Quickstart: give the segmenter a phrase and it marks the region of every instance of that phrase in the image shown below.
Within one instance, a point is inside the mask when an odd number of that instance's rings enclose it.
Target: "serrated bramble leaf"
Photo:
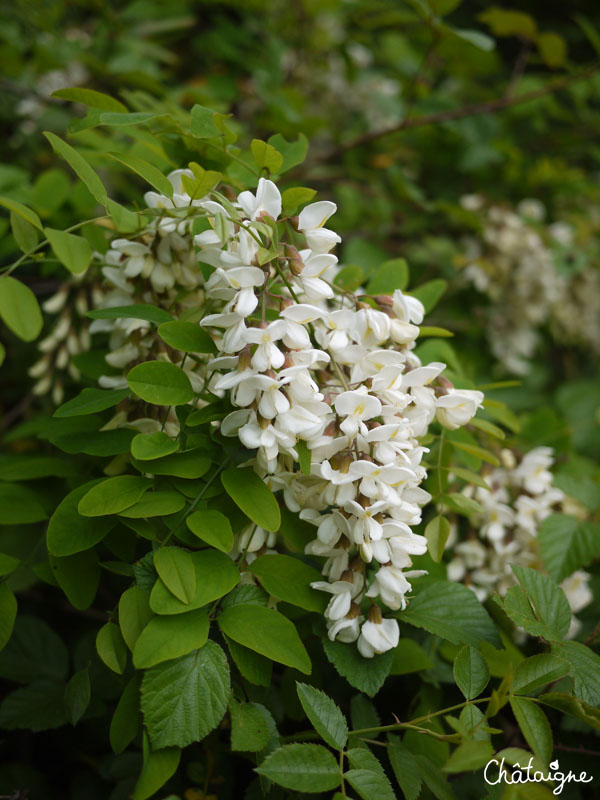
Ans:
[[[483,657],[475,648],[468,646],[463,646],[456,656],[453,667],[453,672],[455,680],[459,688],[467,700],[473,699],[479,695],[487,685],[490,677],[490,673],[487,665]]]
[[[231,720],[231,747],[232,751],[258,752],[264,749],[268,744],[271,734],[261,710],[253,703],[239,703],[232,698],[229,704],[229,708]]]
[[[296,687],[300,702],[308,718],[315,729],[326,743],[333,748],[340,750],[345,747],[348,736],[348,728],[344,716],[334,701],[323,692],[310,685],[296,682]]]
[[[317,793],[335,789],[339,784],[341,778],[338,765],[334,757],[325,747],[315,744],[301,744],[297,743],[282,746],[270,754],[255,771],[261,775],[286,788],[308,793]]]
[[[549,653],[542,653],[530,657],[517,664],[511,686],[511,691],[517,694],[528,694],[562,677],[569,672],[569,662]]]
[[[524,697],[510,696],[510,704],[520,729],[527,743],[545,766],[549,763],[552,753],[552,732],[548,721],[544,713],[536,703]]]

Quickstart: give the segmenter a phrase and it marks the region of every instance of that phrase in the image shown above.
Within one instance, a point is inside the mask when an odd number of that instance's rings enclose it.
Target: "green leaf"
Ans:
[[[160,663],[186,655],[192,651],[203,647],[208,638],[209,622],[208,616],[205,610],[193,610],[184,615],[172,616],[159,616],[150,620],[137,639],[133,652],[133,662],[136,669],[145,669]]]
[[[283,156],[271,145],[259,139],[253,139],[251,143],[251,152],[259,170],[265,169],[270,173],[278,173],[283,163]]]
[[[582,643],[573,641],[567,641],[553,646],[553,653],[560,658],[566,659],[570,666],[569,673],[574,681],[574,693],[577,698],[593,706],[600,706],[600,656]]]
[[[485,52],[492,52],[495,48],[495,40],[489,36],[478,30],[472,29],[459,29],[447,26],[447,28],[452,34]]]
[[[488,741],[478,740],[471,740],[463,743],[454,750],[443,768],[445,772],[452,774],[482,769],[494,754],[494,749]]]
[[[231,656],[241,675],[251,683],[255,685],[268,687],[271,683],[272,667],[272,662],[263,656],[225,637]]]
[[[496,628],[489,616],[472,591],[464,585],[447,581],[439,581],[427,582],[423,581],[422,586],[410,601],[407,609],[394,615],[401,621],[422,628],[455,644],[463,643],[477,647],[481,641],[488,641],[498,646],[502,644]],[[460,616],[455,613],[456,608],[460,608]]]
[[[544,713],[536,703],[529,699],[512,695],[509,701],[520,729],[526,741],[534,753],[547,766],[552,754],[552,734],[550,726]]]
[[[24,486],[16,484],[0,482],[0,519],[2,525],[17,524],[25,524],[37,522],[47,519],[48,515],[39,501],[37,493]]]
[[[143,462],[140,464],[134,460],[133,465],[142,472],[151,472],[155,475],[165,475],[176,477],[191,479],[196,479],[204,476],[211,466],[211,460],[210,456],[205,455],[194,449],[183,452],[171,454],[171,455],[153,459],[150,464]]]
[[[144,674],[141,690],[141,705],[147,730],[153,746],[159,748],[176,744],[181,747],[200,741],[219,725],[226,711],[230,692],[230,680],[227,659],[222,649],[214,641],[208,641],[202,648],[185,656],[148,669]]]
[[[363,284],[365,277],[363,270],[360,266],[353,265],[349,265],[342,268],[335,276],[333,282],[335,285],[347,291],[353,291]]]
[[[88,388],[84,388],[78,395],[57,408],[53,416],[59,418],[65,418],[75,416],[81,416],[102,411],[113,407],[130,395],[129,389],[117,389],[107,390]]]
[[[538,530],[538,536],[540,551],[544,564],[550,575],[557,581],[561,581],[568,576],[600,555],[600,524],[592,522],[586,522],[574,517],[564,514],[552,514],[543,520]]]
[[[88,241],[83,237],[59,230],[45,227],[44,232],[51,245],[52,249],[57,257],[72,274],[79,274],[85,271],[88,267],[91,261],[92,255],[92,248]]]
[[[221,481],[227,493],[240,509],[256,524],[268,531],[277,531],[281,523],[281,516],[278,503],[271,491],[251,468],[230,468],[221,473]]]
[[[69,556],[93,547],[100,542],[114,525],[114,519],[101,517],[91,518],[81,516],[78,511],[79,502],[93,486],[100,484],[101,479],[88,482],[78,487],[65,496],[57,507],[49,521],[46,536],[46,541],[49,552],[54,555],[62,557]]]
[[[417,800],[421,791],[422,783],[419,764],[412,753],[404,746],[400,737],[395,735],[388,735],[388,754],[393,771],[406,800]]]
[[[178,748],[166,748],[149,753],[144,763],[142,771],[131,796],[133,800],[146,800],[156,793],[175,773],[179,764],[181,752]]]
[[[18,337],[24,341],[29,342],[37,338],[43,326],[43,320],[38,302],[33,292],[21,282],[9,276],[0,277],[0,317],[9,329]]]
[[[294,142],[289,142],[280,134],[275,134],[269,138],[268,144],[275,148],[283,157],[283,163],[279,169],[280,174],[285,172],[300,164],[305,160],[308,149],[308,140],[303,133],[299,133],[297,138]]]
[[[237,751],[258,752],[263,750],[267,745],[270,739],[271,733],[262,712],[255,703],[238,703],[232,698],[229,704],[229,708],[231,720],[231,751]]]
[[[42,224],[37,214],[31,209],[19,202],[11,198],[0,196],[0,205],[10,210],[11,213],[17,215],[28,223],[41,231],[43,230]]]
[[[427,337],[450,338],[454,336],[453,332],[447,329],[435,326],[421,326],[419,329],[419,338],[422,339]]]
[[[177,350],[184,352],[191,352],[198,353],[213,354],[217,352],[216,346],[208,333],[197,324],[191,322],[175,321],[170,321],[159,324],[158,333],[161,339],[167,344]]]
[[[458,687],[468,701],[480,695],[487,685],[490,678],[490,673],[487,664],[481,654],[475,648],[468,646],[464,646],[459,651],[454,661],[453,670],[454,677]]]
[[[117,127],[122,127],[132,125],[142,124],[167,115],[164,113],[142,112],[121,112],[119,113],[107,112],[100,115],[100,124]]]
[[[282,212],[283,216],[292,216],[298,213],[300,207],[312,200],[316,194],[315,190],[305,187],[294,187],[285,190],[282,194]]]
[[[67,721],[64,699],[65,688],[63,683],[53,680],[44,679],[35,681],[6,695],[0,707],[0,728],[7,730],[26,729],[36,732],[55,729],[64,725]]]
[[[375,696],[389,674],[394,655],[393,649],[369,659],[363,658],[355,647],[350,647],[345,643],[331,640],[326,636],[322,641],[325,654],[340,675],[346,679],[350,685],[371,697]]]
[[[459,492],[456,492],[440,496],[440,502],[452,510],[464,516],[468,517],[471,515],[483,512],[481,504]]]
[[[194,178],[184,175],[181,176],[182,184],[185,191],[189,194],[191,199],[198,199],[203,197],[216,187],[223,177],[221,172],[210,170],[206,170],[195,162],[190,162],[189,166],[194,175]]]
[[[99,656],[109,669],[118,674],[123,673],[127,664],[127,652],[125,643],[118,626],[111,622],[107,622],[98,632],[96,639],[96,648]]]
[[[528,607],[525,614],[523,603],[519,601],[516,607],[512,600],[518,593],[519,587],[511,587],[504,600],[504,609],[511,618],[534,636],[541,636],[550,640],[559,640],[565,636],[569,628],[571,620],[571,611],[566,597],[562,589],[549,577],[533,569],[513,564],[512,569],[526,595]]]
[[[100,179],[85,159],[75,149],[51,132],[45,131],[44,135],[50,143],[55,153],[59,155],[66,160],[69,165],[84,184],[99,204],[105,205],[108,199],[105,188]]]
[[[275,750],[256,768],[256,772],[281,786],[300,792],[311,793],[317,793],[335,789],[340,783],[340,776],[339,767],[334,757],[325,747],[315,744],[288,744]]]
[[[196,585],[196,575],[194,563],[189,552],[176,547],[163,547],[154,552],[154,566],[162,582],[173,595],[183,603],[188,604],[194,599]]]
[[[111,720],[109,738],[111,747],[116,754],[122,753],[136,737],[141,726],[140,698],[139,693],[140,675],[136,673],[125,686]]]
[[[161,308],[148,304],[133,304],[125,306],[116,306],[100,309],[94,309],[87,312],[87,316],[93,319],[140,319],[157,324],[173,321],[172,317],[168,312]]]
[[[10,211],[10,224],[14,239],[20,249],[25,253],[34,250],[39,240],[39,238],[36,227],[14,211]]]
[[[450,531],[450,523],[444,516],[438,515],[431,520],[427,525],[425,529],[425,536],[427,540],[427,545],[428,551],[434,561],[437,563],[441,562],[444,550]]]
[[[549,653],[543,653],[529,657],[517,664],[511,686],[511,691],[517,694],[528,694],[562,677],[570,671],[568,662]]]
[[[193,399],[194,393],[188,376],[182,369],[172,363],[160,361],[149,361],[133,367],[129,372],[127,378],[128,383],[133,392],[143,400],[149,403],[166,406],[187,404]]]
[[[203,510],[199,511],[195,511],[186,518],[186,524],[190,531],[200,539],[210,545],[225,553],[229,553],[233,547],[234,539],[232,528],[230,523],[227,517],[219,511],[211,510]]]
[[[63,458],[39,455],[28,455],[22,456],[10,454],[0,455],[0,480],[15,481],[35,480],[44,477],[74,477],[78,473]]]
[[[323,612],[327,603],[327,598],[310,586],[311,582],[322,580],[322,576],[317,570],[301,561],[299,558],[280,554],[264,554],[253,561],[249,568],[252,573],[257,577],[265,590],[278,599],[292,604],[309,611]]]
[[[216,125],[214,120],[215,116],[215,112],[211,109],[198,105],[194,105],[191,111],[191,129],[192,135],[198,138],[213,138],[220,135],[220,130]]]
[[[404,290],[407,286],[409,281],[409,268],[405,259],[401,258],[386,261],[373,273],[367,285],[367,292],[372,295],[392,295],[396,289]]]
[[[181,614],[201,607],[225,595],[232,590],[240,580],[240,575],[237,568],[230,558],[222,553],[215,550],[204,550],[190,554],[195,569],[196,585],[194,597],[189,604],[184,604],[173,595],[161,581],[156,581],[150,597],[150,606],[155,613],[163,615]]]
[[[174,453],[179,449],[179,445],[177,441],[172,439],[162,431],[156,431],[156,432],[144,434],[137,434],[131,442],[131,452],[133,457],[138,460],[150,460],[158,458]]]
[[[296,687],[300,702],[309,720],[326,744],[335,749],[340,750],[345,747],[348,736],[348,727],[344,716],[334,701],[323,692],[310,685],[297,682]]]
[[[0,553],[0,576],[5,576],[10,574],[15,571],[21,562],[18,558],[2,553]],[[2,641],[2,637],[0,635],[0,641]]]
[[[134,505],[152,485],[151,481],[139,476],[123,475],[106,479],[96,484],[83,495],[78,505],[79,514],[85,517],[95,517],[116,514]]]
[[[495,466],[500,466],[500,462],[494,454],[483,448],[464,442],[453,439],[452,444],[454,447]]]
[[[224,634],[233,640],[275,661],[297,669],[305,674],[310,674],[311,668],[310,659],[293,623],[279,612],[258,605],[235,605],[222,612],[218,618],[219,625]]]
[[[85,712],[89,704],[90,698],[90,681],[88,667],[80,670],[73,675],[66,687],[65,692],[65,701],[67,716],[72,725],[75,726]]]
[[[352,768],[343,775],[345,779],[358,793],[363,800],[396,800],[396,796],[388,779],[378,759],[366,748],[348,750],[346,755]]]
[[[504,9],[494,6],[479,14],[477,18],[487,24],[495,36],[519,36],[530,39],[534,39],[537,32],[537,26],[535,20],[528,14],[518,11]]]
[[[185,505],[185,499],[179,492],[158,492],[148,492],[135,504],[124,511],[120,512],[119,516],[129,519],[134,519],[147,518],[159,516],[161,517],[170,515],[182,510]]]
[[[306,444],[303,440],[299,440],[296,444],[296,450],[298,454],[298,459],[302,473],[305,475],[310,475],[311,459],[311,453]]]
[[[576,698],[569,694],[557,692],[551,692],[537,696],[538,701],[582,721],[596,731],[600,731],[600,710]]]
[[[411,292],[413,296],[420,300],[424,307],[426,313],[429,313],[437,304],[445,292],[447,287],[447,281],[440,279],[435,279],[422,284]]]
[[[469,425],[479,429],[498,439],[505,439],[506,435],[502,429],[486,420],[475,417],[470,420]]]
[[[394,657],[390,672],[391,675],[400,675],[424,671],[431,668],[433,665],[426,651],[415,641],[406,637],[400,639],[398,644],[394,651]]]
[[[17,613],[17,602],[14,594],[5,582],[0,582],[0,651],[4,648],[11,637]]]
[[[483,477],[468,469],[457,467],[453,465],[447,468],[450,472],[452,476],[459,478],[467,482],[488,490],[490,489],[490,487]]]
[[[21,613],[16,619],[12,636],[0,654],[0,676],[12,681],[28,683],[44,677],[61,681],[66,678],[68,669],[68,652],[62,640],[43,620]],[[0,589],[1,593],[6,593],[6,584],[2,583],[5,589]],[[10,600],[7,609],[10,615]]]
[[[139,587],[134,585],[129,588],[121,595],[118,606],[118,617],[120,630],[124,640],[132,652],[141,632],[151,619],[152,615],[149,604],[149,594]]]
[[[105,154],[130,169],[141,177],[161,194],[172,197],[173,193],[173,186],[167,178],[157,167],[141,158],[131,153],[127,154],[110,152]]]
[[[85,88],[76,87],[60,89],[52,93],[52,96],[58,98],[82,104],[92,108],[116,112],[127,112],[127,107],[115,98],[95,90]]]
[[[91,605],[95,597],[100,581],[100,568],[96,554],[94,550],[88,550],[64,557],[49,556],[49,561],[54,577],[72,605],[79,610],[85,610]]]
[[[69,454],[86,454],[96,456],[112,456],[127,453],[130,447],[131,441],[135,435],[134,431],[126,429],[115,429],[95,432],[79,432],[52,437],[52,444]]]

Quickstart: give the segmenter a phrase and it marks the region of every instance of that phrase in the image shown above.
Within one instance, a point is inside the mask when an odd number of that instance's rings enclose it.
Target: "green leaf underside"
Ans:
[[[113,407],[130,395],[129,389],[117,389],[109,390],[85,388],[76,397],[60,406],[54,413],[54,417],[63,418],[91,414],[105,410]]]

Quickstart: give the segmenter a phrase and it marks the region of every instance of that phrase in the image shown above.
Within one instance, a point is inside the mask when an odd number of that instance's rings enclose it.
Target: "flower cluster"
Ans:
[[[596,271],[587,268],[573,248],[575,231],[568,223],[560,221],[544,226],[545,207],[536,199],[526,199],[519,204],[516,211],[495,206],[486,206],[483,199],[476,195],[462,197],[462,206],[482,216],[482,234],[465,242],[465,278],[490,299],[492,307],[486,322],[488,339],[492,352],[510,372],[523,375],[530,370],[530,362],[540,342],[539,329],[550,322],[553,336],[560,342],[580,343],[600,353],[600,276]]]
[[[553,450],[548,447],[537,447],[528,452],[518,462],[512,450],[502,450],[503,465],[485,476],[490,491],[480,487],[466,487],[463,492],[477,500],[482,508],[481,512],[471,518],[471,529],[467,538],[459,541],[455,525],[447,544],[452,550],[452,558],[448,565],[448,579],[462,582],[471,588],[482,602],[495,592],[502,596],[515,583],[511,565],[516,564],[543,570],[539,552],[537,536],[540,523],[552,513],[577,510],[573,502],[559,489],[552,485]],[[593,599],[587,584],[590,577],[586,572],[579,570],[561,583],[574,614],[582,609]],[[579,623],[574,619],[569,635],[575,635]]]

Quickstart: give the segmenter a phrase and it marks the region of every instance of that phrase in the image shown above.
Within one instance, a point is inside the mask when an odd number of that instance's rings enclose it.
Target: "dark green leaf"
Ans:
[[[485,688],[490,678],[490,673],[487,665],[483,657],[475,648],[468,646],[463,646],[459,651],[454,661],[453,670],[454,677],[458,687],[467,700],[475,699]]]
[[[165,343],[177,350],[184,352],[204,353],[213,354],[217,352],[215,344],[209,334],[197,324],[191,322],[175,321],[168,321],[159,325],[158,330],[158,334]]]
[[[99,543],[114,525],[114,520],[106,517],[82,517],[78,511],[79,502],[88,492],[92,487],[99,484],[101,479],[86,483],[67,494],[57,507],[49,521],[46,536],[47,546],[50,553],[56,556],[65,557],[89,549]]]
[[[108,390],[85,388],[74,398],[61,405],[54,413],[54,417],[63,418],[91,414],[105,410],[113,407],[130,395],[129,389],[118,389]]]
[[[80,670],[73,675],[66,687],[65,692],[65,702],[68,718],[72,725],[76,725],[85,712],[89,704],[90,698],[90,681],[88,667]]]
[[[162,361],[149,361],[133,367],[127,375],[127,380],[130,387],[135,394],[148,403],[167,406],[185,404],[192,401],[194,394],[190,381],[186,373],[180,368],[174,364]]]
[[[320,593],[310,587],[311,582],[322,581],[322,576],[317,570],[301,561],[299,558],[280,554],[264,554],[253,561],[248,569],[257,577],[264,588],[272,595],[279,599],[310,611],[323,612],[328,600]]]
[[[87,316],[94,319],[140,319],[157,324],[165,323],[174,320],[168,312],[161,308],[148,304],[131,304],[133,305],[108,307],[101,309],[95,309],[87,312]]]
[[[379,691],[390,672],[394,654],[393,649],[370,659],[363,658],[356,648],[342,642],[334,641],[324,638],[323,645],[327,657],[334,666],[340,675],[346,679],[350,685],[372,697]]]
[[[326,744],[335,749],[340,750],[345,747],[348,736],[348,727],[344,716],[334,701],[323,692],[310,685],[296,682],[296,686],[300,702],[309,720]]]
[[[332,754],[324,747],[314,744],[289,744],[279,748],[269,755],[255,771],[281,786],[297,791],[309,793],[317,793],[332,790],[340,784],[340,774],[338,765]]]

